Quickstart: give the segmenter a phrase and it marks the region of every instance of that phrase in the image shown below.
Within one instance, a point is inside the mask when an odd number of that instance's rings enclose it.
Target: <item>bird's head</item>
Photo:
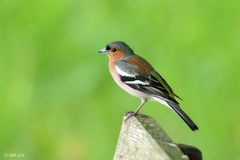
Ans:
[[[125,43],[121,41],[116,41],[111,43],[107,45],[106,46],[106,47],[100,50],[99,53],[103,53],[108,55],[110,57],[108,58],[115,59],[121,59],[123,58],[134,54],[133,50]]]

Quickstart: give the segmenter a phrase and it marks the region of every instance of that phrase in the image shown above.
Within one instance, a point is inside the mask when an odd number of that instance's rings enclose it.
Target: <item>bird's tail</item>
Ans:
[[[193,131],[198,130],[198,127],[197,126],[190,118],[179,106],[179,105],[173,102],[169,102],[168,100],[167,104],[181,117],[185,122]]]

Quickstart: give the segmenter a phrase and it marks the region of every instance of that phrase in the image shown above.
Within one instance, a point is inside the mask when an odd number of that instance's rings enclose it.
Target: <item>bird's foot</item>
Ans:
[[[124,118],[124,122],[128,122],[126,121],[133,116],[137,115],[137,112],[133,112],[131,111],[126,113]]]

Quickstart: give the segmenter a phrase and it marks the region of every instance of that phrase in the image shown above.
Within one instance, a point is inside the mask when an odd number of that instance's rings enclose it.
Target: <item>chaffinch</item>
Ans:
[[[128,115],[127,119],[132,116],[137,114],[144,104],[149,100],[156,101],[161,103],[167,106],[176,112],[186,123],[193,131],[199,129],[196,125],[189,117],[180,107],[178,102],[176,101],[175,97],[180,98],[176,95],[168,84],[154,69],[148,62],[141,57],[135,54],[133,50],[125,43],[120,41],[116,41],[109,44],[104,48],[99,51],[100,53],[104,53],[108,55],[109,59],[109,70],[113,78],[118,85],[124,90],[132,95],[137,97],[141,99],[141,103],[132,114]]]

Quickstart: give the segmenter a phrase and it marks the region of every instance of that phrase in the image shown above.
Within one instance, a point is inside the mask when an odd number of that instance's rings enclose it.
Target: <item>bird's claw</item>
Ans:
[[[127,112],[124,118],[124,122],[126,123],[128,119],[132,117],[133,116],[137,115],[137,113],[135,112]]]

